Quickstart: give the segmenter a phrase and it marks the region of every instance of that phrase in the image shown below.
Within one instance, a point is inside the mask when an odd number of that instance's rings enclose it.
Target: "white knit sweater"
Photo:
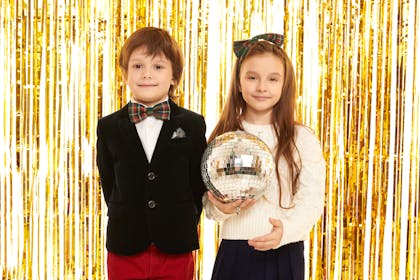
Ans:
[[[233,240],[248,240],[271,232],[272,226],[269,222],[269,217],[281,219],[284,231],[281,241],[276,248],[283,245],[307,239],[308,235],[322,213],[324,206],[325,182],[325,163],[319,141],[309,128],[298,125],[296,129],[296,143],[302,164],[298,185],[298,190],[293,198],[289,189],[289,176],[287,164],[284,158],[280,158],[279,165],[279,171],[282,188],[282,203],[283,207],[294,206],[288,209],[279,207],[279,198],[278,181],[274,172],[271,184],[266,190],[264,196],[257,200],[252,207],[241,211],[239,215],[233,214],[225,214],[218,210],[208,199],[207,194],[202,198],[207,218],[221,222],[221,238]],[[277,142],[272,125],[259,125],[243,122],[243,126],[245,130],[257,136],[267,144],[274,153]]]

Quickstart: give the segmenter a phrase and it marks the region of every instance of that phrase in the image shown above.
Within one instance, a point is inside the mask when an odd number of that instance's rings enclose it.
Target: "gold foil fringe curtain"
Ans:
[[[243,1],[135,1],[131,0],[83,1],[0,1],[0,272],[3,279],[102,279],[106,277],[105,244],[106,206],[102,199],[95,162],[96,120],[121,107],[130,98],[116,66],[117,53],[126,38],[138,27],[153,25],[168,29],[184,50],[186,65],[183,80],[178,92],[179,104],[205,115],[209,132],[213,128],[225,100],[233,62],[232,41],[267,32],[284,32],[286,37],[285,47],[295,66],[299,90],[298,106],[300,119],[315,130],[323,145],[328,166],[325,214],[315,228],[306,247],[307,277],[311,279],[420,279],[419,208],[419,154],[420,98],[417,88],[419,77],[419,37],[420,3],[414,0],[386,1],[285,1]],[[204,218],[201,225],[202,249],[197,253],[196,279],[209,279],[217,238],[214,224]]]
[[[301,96],[300,112],[303,122],[317,129],[322,141],[328,165],[326,211],[322,220],[311,236],[309,269],[311,279],[420,279],[419,193],[420,135],[420,94],[418,88],[420,69],[419,57],[420,45],[420,1],[289,1],[286,11],[285,32],[288,37],[286,49],[294,57]],[[319,64],[312,64],[317,57]]]

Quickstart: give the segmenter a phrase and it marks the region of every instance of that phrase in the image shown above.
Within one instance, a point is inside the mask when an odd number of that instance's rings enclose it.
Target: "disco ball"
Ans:
[[[276,167],[269,147],[260,139],[254,135],[244,131],[237,130],[225,133],[215,138],[207,147],[203,155],[201,165],[201,171],[204,182],[209,190],[222,201],[227,202],[233,201],[240,199],[252,198],[257,199],[263,194],[265,189],[270,182],[271,177]]]

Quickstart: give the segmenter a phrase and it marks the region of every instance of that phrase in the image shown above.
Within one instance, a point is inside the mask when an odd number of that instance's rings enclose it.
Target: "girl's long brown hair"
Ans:
[[[280,199],[279,201],[281,207],[281,183],[278,168],[279,159],[282,155],[288,164],[290,178],[292,178],[291,185],[292,194],[296,193],[298,185],[298,179],[301,168],[300,158],[295,143],[295,126],[297,123],[294,118],[295,112],[296,85],[295,80],[294,70],[291,62],[284,50],[275,45],[265,41],[259,41],[252,45],[244,57],[238,58],[234,66],[228,97],[220,118],[216,126],[209,137],[209,143],[218,136],[226,132],[238,130],[243,130],[241,121],[246,111],[246,103],[239,89],[240,81],[240,68],[244,61],[252,56],[259,55],[266,53],[271,53],[281,59],[284,69],[284,82],[280,99],[277,104],[273,107],[272,116],[272,123],[277,139],[277,145],[274,157],[276,164],[276,174],[279,184]],[[295,159],[293,155],[296,150],[298,158]]]

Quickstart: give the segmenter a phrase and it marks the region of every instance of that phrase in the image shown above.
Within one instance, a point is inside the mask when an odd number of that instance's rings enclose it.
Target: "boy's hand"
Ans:
[[[222,212],[226,214],[231,214],[235,213],[239,215],[240,211],[244,209],[246,209],[252,206],[255,202],[255,200],[253,199],[238,200],[231,202],[227,202],[227,203],[220,200],[209,191],[208,190],[207,194],[210,201]]]
[[[272,249],[279,245],[280,242],[282,238],[283,232],[283,225],[281,221],[277,219],[271,218],[269,218],[269,222],[273,225],[272,231],[268,234],[250,239],[248,242],[249,245],[260,251],[264,251]]]

